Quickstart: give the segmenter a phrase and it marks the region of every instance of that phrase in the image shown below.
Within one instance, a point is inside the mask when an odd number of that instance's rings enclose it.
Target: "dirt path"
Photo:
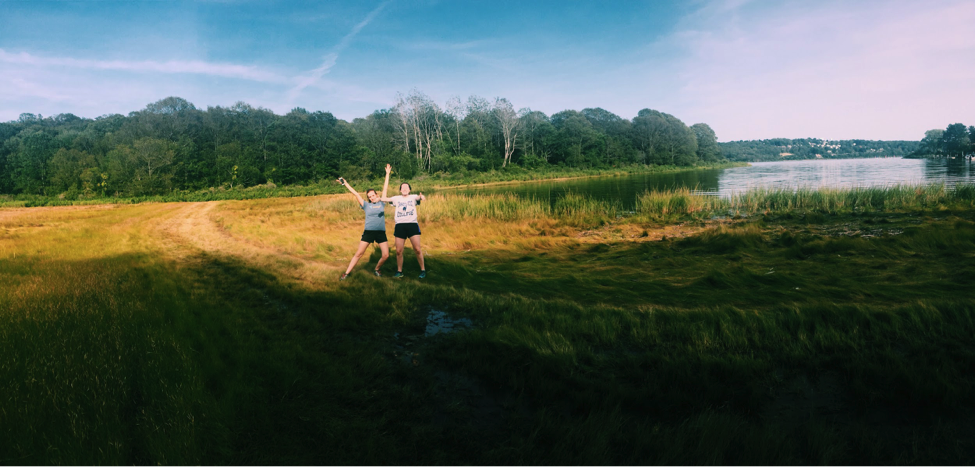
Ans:
[[[181,203],[173,210],[155,221],[155,225],[146,225],[147,229],[162,242],[164,251],[181,258],[202,253],[218,257],[230,257],[262,269],[272,268],[293,278],[310,281],[317,281],[325,277],[337,276],[344,265],[339,265],[309,260],[272,247],[256,244],[235,236],[218,225],[213,219],[213,212],[221,202],[198,202],[194,203]]]

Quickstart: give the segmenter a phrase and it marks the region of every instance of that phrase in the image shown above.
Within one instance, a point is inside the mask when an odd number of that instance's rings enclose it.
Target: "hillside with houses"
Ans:
[[[718,144],[723,155],[731,161],[762,161],[851,158],[884,157],[902,157],[910,154],[917,149],[919,143],[915,141],[834,140],[827,140],[815,138],[792,139],[782,138],[727,142]]]

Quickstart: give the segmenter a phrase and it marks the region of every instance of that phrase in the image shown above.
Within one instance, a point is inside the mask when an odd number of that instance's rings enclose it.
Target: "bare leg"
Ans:
[[[403,265],[403,252],[405,244],[405,239],[396,237],[395,242],[397,257],[397,271],[402,273]]]
[[[365,251],[369,244],[369,243],[364,241],[360,241],[359,247],[351,260],[349,265],[345,273],[346,275],[350,273],[361,257]]]
[[[415,252],[420,266],[420,270],[425,270],[424,258],[423,253],[421,248],[420,235],[416,235],[409,238]]]
[[[375,268],[378,271],[388,258],[389,256],[389,247],[388,242],[379,243],[379,247],[381,251],[382,255],[378,261]]]

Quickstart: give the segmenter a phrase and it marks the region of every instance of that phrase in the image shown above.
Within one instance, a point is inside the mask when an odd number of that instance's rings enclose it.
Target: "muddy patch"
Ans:
[[[456,332],[472,328],[474,323],[468,318],[456,318],[441,310],[431,309],[426,316],[425,326],[423,334],[413,334],[402,332],[397,332],[393,335],[395,346],[394,357],[404,363],[414,366],[419,366],[426,351],[423,344],[431,338],[439,337]]]
[[[453,318],[445,312],[438,310],[431,310],[427,316],[427,322],[425,330],[424,337],[432,337],[441,334],[447,334],[464,329],[470,328],[472,324],[471,320],[464,318]]]

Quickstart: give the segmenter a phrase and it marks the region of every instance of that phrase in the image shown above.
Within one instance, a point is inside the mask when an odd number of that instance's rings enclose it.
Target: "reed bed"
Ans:
[[[428,202],[421,204],[419,209],[422,220],[436,222],[448,220],[455,221],[471,221],[486,220],[506,222],[518,221],[551,216],[550,210],[548,206],[536,200],[527,200],[512,194],[474,195],[435,194],[428,197]]]
[[[636,213],[651,220],[672,220],[682,217],[703,218],[744,215],[811,212],[825,214],[833,214],[847,212],[869,212],[873,211],[943,209],[952,206],[970,207],[975,200],[975,185],[958,185],[950,189],[941,184],[922,185],[897,185],[881,187],[843,189],[839,188],[800,189],[757,188],[734,194],[727,198],[693,194],[687,187],[667,192],[647,192],[637,198]]]

